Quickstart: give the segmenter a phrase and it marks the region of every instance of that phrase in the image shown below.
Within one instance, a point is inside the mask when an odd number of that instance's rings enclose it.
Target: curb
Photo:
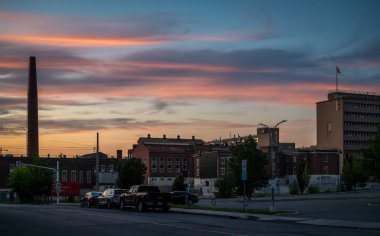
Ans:
[[[351,228],[370,229],[375,230],[380,230],[380,224],[376,222],[364,222],[350,221],[327,219],[319,219],[307,218],[291,217],[275,215],[266,215],[243,213],[227,212],[219,211],[203,210],[189,209],[171,208],[172,212],[188,214],[203,215],[223,217],[233,218],[238,219],[247,219],[261,221],[277,221],[293,223],[298,224],[302,224],[322,226],[336,227]]]

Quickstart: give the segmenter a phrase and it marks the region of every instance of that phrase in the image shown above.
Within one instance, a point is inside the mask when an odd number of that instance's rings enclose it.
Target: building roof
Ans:
[[[205,144],[203,140],[199,139],[191,138],[193,139],[181,139],[179,136],[176,138],[152,138],[148,135],[148,137],[143,137],[139,138],[138,143],[148,144],[152,144],[171,145],[203,145]]]

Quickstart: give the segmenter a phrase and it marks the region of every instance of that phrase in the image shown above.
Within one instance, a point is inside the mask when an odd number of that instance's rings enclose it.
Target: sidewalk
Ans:
[[[214,216],[228,217],[232,218],[247,219],[252,219],[260,221],[276,221],[289,222],[299,224],[303,224],[324,226],[337,227],[354,228],[371,229],[375,229],[380,230],[380,224],[376,222],[369,222],[347,221],[341,220],[321,219],[303,218],[295,217],[291,217],[276,215],[268,215],[256,214],[242,213],[230,212],[216,211],[206,210],[190,209],[170,208],[172,212],[188,214],[194,214]]]

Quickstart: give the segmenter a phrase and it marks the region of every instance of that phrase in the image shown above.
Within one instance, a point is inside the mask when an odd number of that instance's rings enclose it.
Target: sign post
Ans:
[[[244,202],[244,208],[245,212],[247,212],[246,197],[246,188],[245,184],[246,186],[247,176],[247,160],[242,160],[242,176],[243,186]]]

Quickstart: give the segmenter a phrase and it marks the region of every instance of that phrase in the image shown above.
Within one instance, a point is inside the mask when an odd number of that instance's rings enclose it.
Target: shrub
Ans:
[[[308,193],[311,194],[315,194],[320,193],[320,191],[319,187],[314,185],[310,185],[308,188]]]
[[[289,192],[291,195],[295,195],[299,194],[299,188],[298,184],[296,180],[294,180],[289,186]]]

